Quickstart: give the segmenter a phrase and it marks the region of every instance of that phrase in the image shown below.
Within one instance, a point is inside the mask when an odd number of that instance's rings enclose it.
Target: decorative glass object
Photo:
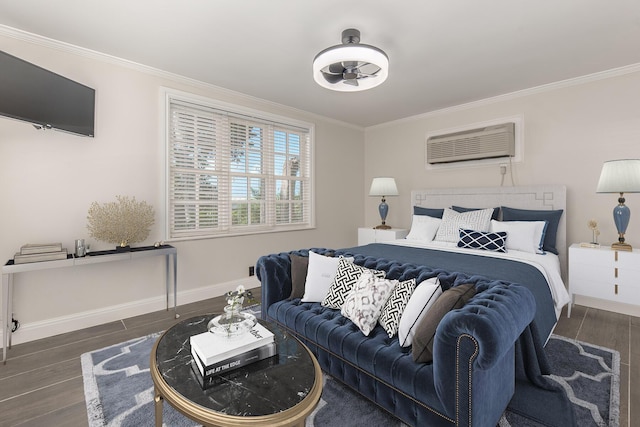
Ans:
[[[227,293],[227,304],[224,308],[224,313],[213,318],[207,325],[209,332],[230,338],[239,337],[253,328],[257,322],[256,316],[241,310],[246,296],[248,300],[252,300],[252,295],[250,291],[245,291],[244,286],[238,286],[237,290]]]

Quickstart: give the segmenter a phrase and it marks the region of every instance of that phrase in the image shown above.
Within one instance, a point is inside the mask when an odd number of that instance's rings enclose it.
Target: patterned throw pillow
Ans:
[[[460,229],[459,233],[460,235],[460,239],[457,244],[457,247],[466,248],[477,249],[500,252],[507,252],[506,247],[507,232],[483,232],[464,229]]]
[[[411,279],[399,283],[395,286],[391,295],[383,307],[379,320],[380,325],[384,328],[390,338],[396,335],[398,331],[401,316],[412,294],[416,287],[416,279]]]
[[[451,242],[456,243],[459,239],[459,229],[470,229],[480,231],[489,231],[491,218],[493,211],[492,207],[487,209],[477,210],[459,213],[451,209],[445,209],[440,226],[437,232],[434,241]]]
[[[368,336],[371,331],[376,325],[382,309],[398,281],[376,277],[373,272],[370,270],[362,273],[346,297],[343,305],[341,309],[341,314],[350,319],[353,323],[357,325],[364,335]]]
[[[351,260],[342,258],[338,264],[337,270],[328,292],[322,303],[323,306],[336,309],[340,309],[345,301],[346,296],[351,290],[364,271],[370,271],[367,268],[356,265]],[[371,270],[377,278],[384,278],[386,274],[384,271],[375,270]]]

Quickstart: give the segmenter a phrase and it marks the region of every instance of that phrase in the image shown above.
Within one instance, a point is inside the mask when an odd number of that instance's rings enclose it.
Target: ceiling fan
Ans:
[[[347,29],[342,32],[342,45],[333,46],[322,51],[315,57],[313,65],[315,81],[321,86],[338,91],[354,91],[365,90],[377,86],[386,80],[388,73],[388,57],[383,51],[373,46],[360,44],[360,31],[356,29]]]

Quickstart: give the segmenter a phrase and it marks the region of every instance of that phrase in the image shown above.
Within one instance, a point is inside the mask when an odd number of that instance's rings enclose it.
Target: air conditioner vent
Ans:
[[[493,125],[482,128],[429,137],[427,141],[427,163],[434,164],[502,157],[515,156],[515,123],[505,123],[498,125]]]

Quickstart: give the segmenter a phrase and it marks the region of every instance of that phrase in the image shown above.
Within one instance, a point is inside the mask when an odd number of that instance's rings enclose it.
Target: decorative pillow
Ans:
[[[546,251],[551,252],[557,255],[558,251],[556,247],[557,233],[560,220],[564,210],[534,210],[516,209],[502,206],[502,221],[547,221],[548,223],[544,239],[543,250]]]
[[[495,221],[491,220],[491,232],[505,232],[509,235],[506,240],[506,248],[509,250],[516,250],[531,253],[537,253],[542,254],[544,235],[547,225],[546,221]]]
[[[363,272],[368,271],[370,269],[353,264],[353,258],[349,259],[343,258],[339,262],[335,276],[329,288],[327,295],[322,301],[323,306],[336,309],[340,309],[344,303],[346,297]],[[386,274],[384,271],[376,270],[371,270],[376,277],[384,278]]]
[[[476,210],[462,213],[458,213],[451,209],[445,209],[443,215],[441,224],[436,234],[435,241],[440,241],[457,243],[459,239],[459,229],[470,229],[478,231],[489,231],[491,216],[494,209],[488,209]]]
[[[383,307],[394,288],[398,284],[398,280],[387,280],[383,278],[376,277],[373,272],[370,270],[362,273],[346,297],[341,309],[341,314],[349,319],[358,326],[365,336],[368,336],[371,330],[375,327]]]
[[[406,238],[407,240],[428,241],[432,241],[442,221],[441,219],[423,215],[413,215],[411,229]]]
[[[413,214],[416,215],[428,216],[436,218],[442,218],[444,210],[445,209],[427,208],[418,206],[414,206],[413,210]]]
[[[291,272],[292,290],[289,299],[300,298],[304,297],[305,285],[309,262],[309,257],[292,254],[289,255],[291,266]]]
[[[471,211],[485,209],[483,208],[469,208],[461,207],[453,205],[451,209],[456,211],[457,212],[462,213]],[[500,211],[500,207],[495,207],[492,214],[491,219],[496,220],[500,219],[499,218]]]
[[[339,258],[323,256],[310,251],[309,254],[309,262],[306,279],[304,295],[302,299],[303,302],[321,302],[326,296],[336,274],[340,260],[348,260],[352,262],[353,258]]]
[[[404,311],[409,300],[416,287],[416,279],[411,279],[399,283],[395,286],[389,298],[382,309],[379,320],[380,325],[384,328],[390,338],[396,335],[398,331],[401,316]]]
[[[442,293],[438,278],[433,277],[422,282],[416,287],[407,304],[404,311],[401,316],[398,331],[399,344],[403,347],[411,346],[414,334],[419,321],[426,315],[430,308]]]
[[[463,284],[451,288],[444,292],[433,305],[426,316],[420,320],[413,340],[412,353],[414,361],[426,363],[433,361],[433,342],[438,324],[449,311],[463,307],[477,292],[473,284]]]
[[[458,247],[484,250],[500,252],[506,252],[505,243],[507,239],[507,232],[483,232],[471,230],[460,229],[460,239],[457,244]]]

